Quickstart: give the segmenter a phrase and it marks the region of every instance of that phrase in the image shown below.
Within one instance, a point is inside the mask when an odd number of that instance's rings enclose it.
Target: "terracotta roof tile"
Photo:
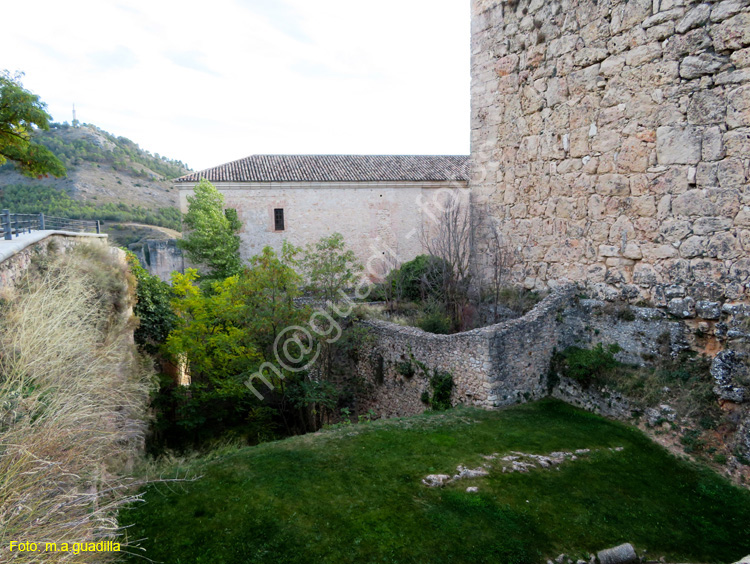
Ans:
[[[242,159],[180,177],[175,182],[198,182],[202,177],[212,182],[354,182],[379,181],[437,181],[454,180],[467,181],[469,177],[469,156],[399,155],[253,155]]]

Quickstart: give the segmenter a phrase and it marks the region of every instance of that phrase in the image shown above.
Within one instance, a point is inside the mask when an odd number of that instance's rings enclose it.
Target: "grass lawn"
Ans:
[[[699,562],[732,562],[750,553],[750,492],[737,488],[709,470],[676,458],[634,429],[550,400],[492,412],[465,408],[408,418],[357,425],[237,450],[183,465],[177,471],[203,477],[195,482],[150,485],[144,501],[121,515],[122,524],[134,523],[128,534],[131,542],[139,538],[148,558],[169,564],[300,563],[509,563],[542,562],[561,553],[583,555],[627,541],[654,557],[665,556],[671,560]],[[491,472],[489,476],[459,481],[441,488],[426,488],[420,480],[431,473],[454,474],[459,463],[473,468],[485,462],[481,455],[519,451],[539,454],[584,448],[601,449],[555,468],[519,473]],[[466,486],[478,486],[479,493],[466,493]],[[142,557],[131,557],[131,562],[143,562]]]

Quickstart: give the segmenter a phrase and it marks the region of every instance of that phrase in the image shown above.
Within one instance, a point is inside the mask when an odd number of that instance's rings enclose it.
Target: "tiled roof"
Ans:
[[[180,177],[175,182],[198,182],[202,177],[212,182],[337,182],[396,181],[435,181],[456,180],[467,181],[469,177],[469,156],[359,155],[253,155],[242,159]]]

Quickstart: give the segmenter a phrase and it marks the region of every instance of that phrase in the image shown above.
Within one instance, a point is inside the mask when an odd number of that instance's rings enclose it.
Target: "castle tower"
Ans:
[[[678,0],[472,0],[472,190],[515,255],[514,282],[542,290],[565,280],[584,282],[593,297],[646,299],[679,311],[694,311],[700,304],[747,299],[750,277],[750,7],[746,2]],[[481,265],[493,238],[482,237],[477,260]]]

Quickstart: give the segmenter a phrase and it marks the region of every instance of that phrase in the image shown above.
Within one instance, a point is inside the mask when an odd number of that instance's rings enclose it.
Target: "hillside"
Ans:
[[[673,456],[635,429],[551,400],[495,411],[465,409],[355,425],[224,452],[177,466],[172,472],[200,478],[179,484],[154,484],[145,491],[145,501],[122,514],[122,524],[135,523],[128,531],[129,539],[141,539],[145,553],[131,546],[132,562],[142,562],[143,557],[168,564],[190,563],[235,564],[270,562],[526,563],[543,562],[562,553],[588,561],[590,553],[629,541],[652,562],[663,556],[673,562],[733,562],[750,552],[750,494],[709,470]],[[429,475],[458,473],[464,476],[442,487],[429,487],[422,481]]]
[[[66,178],[29,178],[18,174],[10,163],[0,168],[0,207],[6,207],[18,212],[44,212],[50,215],[107,220],[113,222],[133,221],[180,230],[177,190],[172,186],[171,180],[190,171],[184,163],[145,151],[132,141],[123,137],[117,137],[90,124],[75,127],[65,124],[53,124],[51,131],[35,131],[35,138],[50,149],[65,164],[68,173]]]

